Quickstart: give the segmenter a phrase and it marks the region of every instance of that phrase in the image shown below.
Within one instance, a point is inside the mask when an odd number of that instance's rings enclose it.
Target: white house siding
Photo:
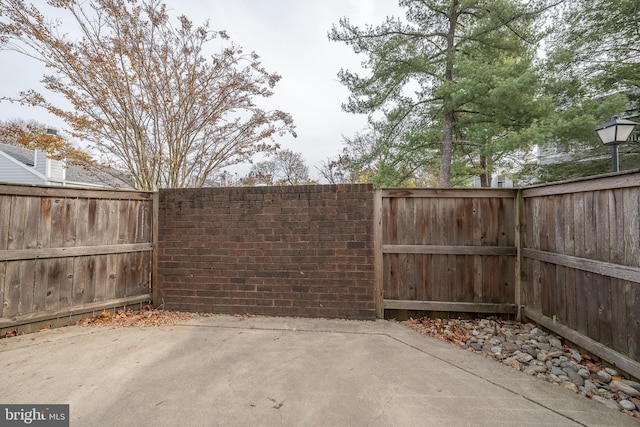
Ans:
[[[41,185],[45,184],[45,180],[43,176],[37,176],[39,175],[35,170],[12,159],[7,156],[2,152],[0,152],[0,182],[10,183],[31,184]]]
[[[47,159],[46,153],[34,149],[34,167],[38,172],[46,177],[48,176],[48,169],[49,159]]]
[[[50,168],[49,170],[50,174],[46,177],[54,181],[65,181],[65,171],[64,162],[57,160],[49,160],[50,164]]]
[[[34,166],[37,171],[49,179],[56,182],[61,182],[65,180],[65,173],[64,162],[57,160],[48,158],[46,153],[35,149],[35,159]]]

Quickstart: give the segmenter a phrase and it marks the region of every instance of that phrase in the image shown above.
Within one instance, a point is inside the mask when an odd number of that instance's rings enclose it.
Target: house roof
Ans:
[[[109,173],[110,169],[108,168],[95,165],[89,165],[85,167],[76,165],[71,165],[66,168],[66,181],[82,183],[83,182],[88,183],[99,184],[115,188],[123,188],[130,189],[134,188],[135,184],[131,182],[127,182],[126,178],[121,178],[115,170],[111,170],[112,173]]]
[[[34,150],[31,150],[21,147],[0,143],[0,150],[17,160],[26,165],[30,166],[34,166],[34,161],[35,155]]]
[[[70,165],[65,167],[65,182],[76,184],[82,184],[97,185],[116,188],[131,188],[135,187],[124,179],[118,178],[118,174],[114,170],[112,174],[100,166],[89,165],[85,167],[77,165]],[[0,143],[0,150],[20,162],[28,166],[34,167],[35,151],[26,148]]]

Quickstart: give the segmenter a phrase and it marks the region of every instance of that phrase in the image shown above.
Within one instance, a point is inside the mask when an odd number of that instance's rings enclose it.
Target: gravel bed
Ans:
[[[550,334],[533,324],[500,320],[496,318],[473,320],[420,318],[402,322],[407,326],[424,334],[444,340],[461,347],[493,359],[526,375],[533,376],[581,394],[587,398],[633,417],[640,419],[640,383],[625,378],[620,372],[603,364],[594,357],[569,346],[558,336]]]

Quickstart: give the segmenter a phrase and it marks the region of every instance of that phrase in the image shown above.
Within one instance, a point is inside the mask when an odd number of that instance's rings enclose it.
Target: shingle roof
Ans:
[[[134,184],[125,179],[118,178],[116,172],[112,174],[104,171],[100,166],[89,165],[85,167],[76,165],[68,165],[65,171],[65,181],[69,182],[78,183],[96,184],[116,188],[134,188]],[[35,151],[21,147],[0,143],[0,151],[5,153],[24,164],[30,166],[34,165]]]
[[[30,150],[25,148],[0,143],[0,151],[2,151],[24,164],[31,166],[35,165],[34,164],[34,160],[35,156],[34,150]]]

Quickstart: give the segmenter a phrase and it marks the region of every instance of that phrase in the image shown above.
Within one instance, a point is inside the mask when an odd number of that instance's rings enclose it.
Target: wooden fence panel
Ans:
[[[382,245],[383,305],[388,309],[470,312],[496,312],[515,313],[515,278],[516,252],[515,243],[516,227],[515,190],[433,190],[387,189],[379,192],[382,209],[381,231]]]
[[[60,188],[0,185],[0,329],[5,330],[32,322],[65,317],[71,314],[142,302],[151,300],[150,291],[151,261],[152,257],[153,193],[85,190]]]
[[[523,250],[527,278],[525,304],[525,314],[533,320],[566,335],[578,344],[620,366],[633,375],[640,375],[639,355],[640,281],[640,172],[602,177],[587,180],[523,189],[526,222],[525,243]],[[614,349],[620,356],[613,355],[603,349]]]

